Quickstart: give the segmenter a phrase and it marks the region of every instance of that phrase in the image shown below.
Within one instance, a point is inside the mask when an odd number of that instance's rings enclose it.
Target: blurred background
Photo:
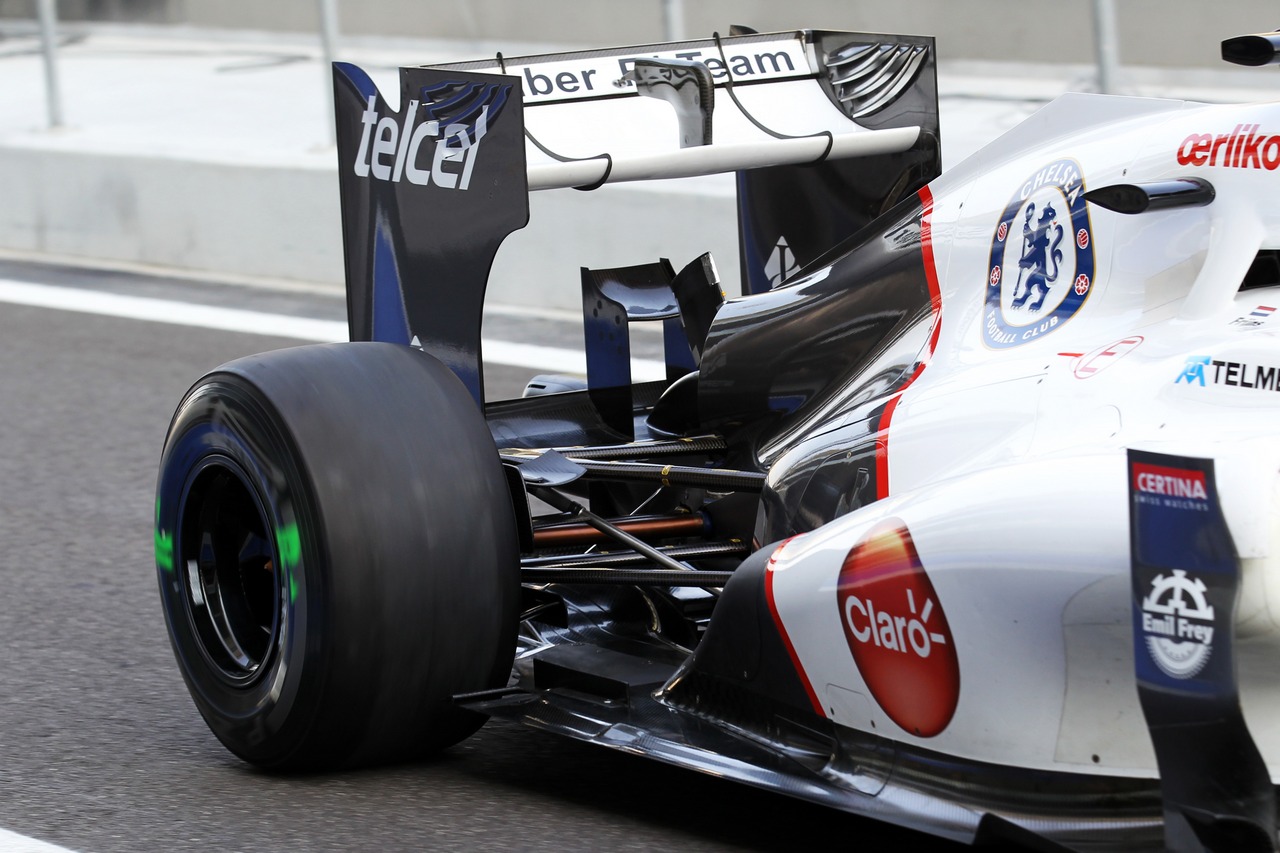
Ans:
[[[475,0],[219,0],[0,0],[0,187],[0,253],[94,264],[121,264],[266,282],[305,282],[340,290],[342,273],[328,62],[340,58],[364,66],[385,91],[393,89],[397,66],[529,53],[705,37],[739,23],[762,31],[805,27],[936,36],[944,166],[953,165],[1057,95],[1068,90],[1219,101],[1271,98],[1277,81],[1273,69],[1235,70],[1218,59],[1221,39],[1277,25],[1274,3],[1261,0],[907,0],[637,0],[630,2]],[[709,249],[719,258],[727,289],[736,290],[736,219],[730,178],[610,187],[592,194],[534,193],[531,225],[504,245],[491,281],[490,302],[573,310],[578,267],[643,263],[667,255],[678,267]]]
[[[515,0],[362,0],[358,3],[334,0],[340,32],[354,36],[533,41],[597,46],[665,40],[672,36],[704,36],[737,23],[764,30],[806,27],[937,35],[941,59],[1092,62],[1096,55],[1092,29],[1097,9],[1111,16],[1127,64],[1163,67],[1218,67],[1217,41],[1232,35],[1270,28],[1277,16],[1275,4],[1266,0],[1112,0],[1103,4],[1089,0],[808,0],[637,0],[628,3],[617,0],[540,0],[526,3]],[[58,17],[67,22],[104,22],[302,33],[319,31],[324,3],[312,0],[58,0]],[[36,0],[0,0],[0,18],[32,18]]]

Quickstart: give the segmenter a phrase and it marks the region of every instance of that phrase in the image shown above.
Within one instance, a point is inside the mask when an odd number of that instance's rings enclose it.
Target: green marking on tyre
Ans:
[[[155,558],[157,566],[168,573],[173,571],[173,542],[171,534],[159,527],[159,522],[161,506],[160,500],[157,496],[156,505],[156,520],[157,524],[154,535],[155,541]]]
[[[173,542],[171,534],[161,529],[157,528],[155,532],[155,558],[157,566],[167,572],[173,572]]]
[[[291,570],[298,565],[301,555],[301,548],[300,535],[296,524],[291,523],[282,527],[277,527],[275,531],[276,542],[281,562],[285,569]]]
[[[297,584],[294,572],[301,558],[301,544],[299,532],[296,523],[291,523],[282,527],[277,527],[275,531],[276,543],[282,568],[288,574],[290,602],[295,602],[297,595]]]

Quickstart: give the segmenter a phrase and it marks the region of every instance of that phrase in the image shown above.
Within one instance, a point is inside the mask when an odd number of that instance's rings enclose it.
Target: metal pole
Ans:
[[[320,16],[322,55],[322,76],[324,81],[325,101],[327,106],[328,141],[332,144],[336,142],[336,121],[334,113],[332,64],[335,58],[338,35],[338,15],[335,0],[318,0]]]
[[[1097,57],[1097,68],[1098,88],[1101,93],[1110,94],[1115,93],[1118,62],[1118,48],[1116,30],[1115,8],[1113,0],[1093,0],[1095,46]]]
[[[663,0],[664,36],[664,41],[677,41],[684,39],[683,18],[683,0]]]
[[[60,90],[58,79],[56,56],[56,10],[54,0],[39,0],[38,9],[44,64],[48,120],[50,129],[58,128],[63,126]]]

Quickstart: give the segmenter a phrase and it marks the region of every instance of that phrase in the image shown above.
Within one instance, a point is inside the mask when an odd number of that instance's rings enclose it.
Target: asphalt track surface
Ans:
[[[289,850],[783,850],[835,840],[846,850],[949,849],[953,846],[793,800],[501,722],[492,722],[471,739],[429,762],[351,773],[281,777],[257,771],[223,750],[197,714],[173,661],[156,591],[152,529],[156,464],[172,409],[194,379],[226,360],[299,341],[0,303],[0,579],[0,828],[80,851]],[[214,302],[269,304],[270,310],[341,319],[340,297],[301,293],[282,294],[0,262],[0,277]],[[519,388],[529,371],[505,369],[490,377],[491,389]],[[24,849],[10,837],[0,834],[0,850]]]

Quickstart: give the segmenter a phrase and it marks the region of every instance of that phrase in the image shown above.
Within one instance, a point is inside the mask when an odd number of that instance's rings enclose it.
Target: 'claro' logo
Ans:
[[[855,663],[871,693],[893,722],[909,733],[922,737],[934,737],[947,727],[958,705],[960,677],[958,659],[948,622],[931,582],[923,568],[908,530],[900,522],[891,520],[878,525],[848,553],[841,568],[838,585],[838,600],[844,633]]]

